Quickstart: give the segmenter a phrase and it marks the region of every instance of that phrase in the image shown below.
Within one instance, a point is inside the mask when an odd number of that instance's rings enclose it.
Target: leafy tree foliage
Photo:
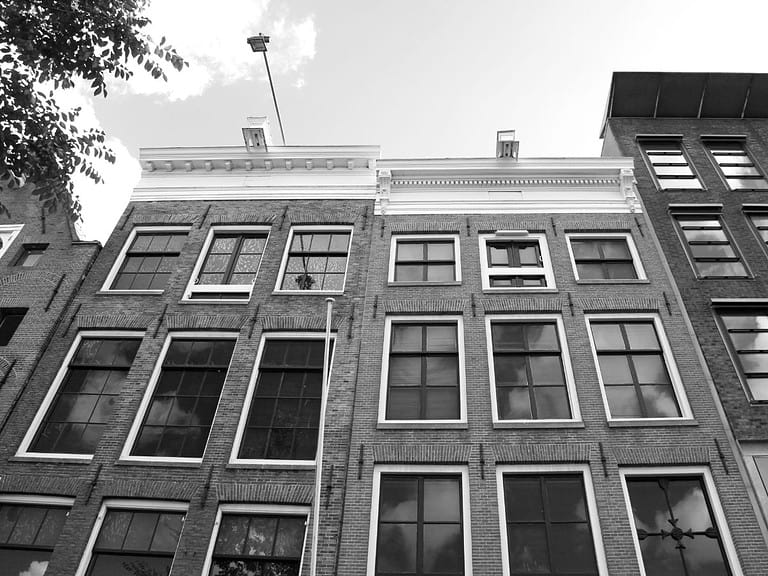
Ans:
[[[145,31],[151,21],[143,15],[149,0],[1,0],[0,5],[0,189],[17,190],[23,186],[37,196],[48,211],[63,205],[75,218],[80,218],[80,205],[73,193],[72,176],[78,171],[99,184],[103,179],[92,163],[95,158],[114,163],[115,155],[105,144],[105,132],[96,129],[82,130],[76,126],[80,109],[62,110],[56,103],[53,89],[73,87],[78,79],[86,81],[94,95],[107,95],[106,83],[110,76],[128,80],[132,75],[132,63],[138,64],[155,79],[167,80],[163,65],[180,70],[187,64],[165,38],[156,43]],[[8,210],[0,204],[0,214]]]

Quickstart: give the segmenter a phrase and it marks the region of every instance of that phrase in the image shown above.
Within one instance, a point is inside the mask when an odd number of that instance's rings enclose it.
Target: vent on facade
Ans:
[[[243,137],[247,151],[252,152],[267,152],[267,146],[263,128],[247,127],[242,129]]]
[[[515,130],[497,131],[497,141],[496,154],[497,158],[509,158],[517,160],[518,159],[519,145],[519,141],[515,140]]]

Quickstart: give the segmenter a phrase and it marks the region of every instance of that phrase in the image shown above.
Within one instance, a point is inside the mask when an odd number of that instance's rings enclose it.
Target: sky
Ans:
[[[138,150],[145,147],[240,145],[247,116],[269,115],[275,140],[279,132],[262,56],[251,52],[245,38],[260,33],[271,36],[268,57],[288,145],[356,144],[381,146],[382,158],[494,156],[496,130],[516,129],[522,157],[585,157],[600,155],[599,131],[613,71],[768,72],[764,24],[768,19],[768,2],[758,0],[504,0],[153,0],[148,12],[156,39],[165,36],[191,64],[183,72],[168,71],[169,82],[155,81],[139,70],[130,82],[112,81],[108,98],[91,97],[81,88],[60,95],[62,105],[83,106],[82,123],[102,127],[118,157],[116,164],[102,166],[105,182],[95,186],[80,178],[76,188],[84,207],[81,236],[105,242],[139,178]]]

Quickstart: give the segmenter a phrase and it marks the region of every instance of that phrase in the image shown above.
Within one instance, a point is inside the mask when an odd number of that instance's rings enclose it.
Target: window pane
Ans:
[[[424,244],[420,242],[399,242],[397,245],[397,255],[396,259],[398,262],[421,261],[424,259]]]
[[[422,351],[422,325],[412,324],[392,324],[392,352]]]
[[[611,416],[615,418],[630,418],[643,416],[636,390],[631,386],[612,386],[604,388],[606,394]]]
[[[460,524],[446,524],[428,525],[424,533],[424,573],[461,573],[463,569],[463,544]]]
[[[424,522],[460,522],[461,517],[460,504],[461,500],[460,495],[460,485],[453,479],[428,478],[424,480]]]
[[[378,532],[376,569],[378,574],[387,573],[414,573],[417,565],[417,524],[380,524]]]
[[[426,325],[427,351],[434,352],[453,352],[457,350],[456,335],[456,325],[447,326],[443,325]]]
[[[508,525],[507,530],[510,567],[513,573],[550,573],[549,551],[545,529],[544,525],[521,525]]]
[[[430,242],[427,246],[427,256],[428,260],[432,261],[436,260],[451,261],[454,259],[454,245],[453,241],[447,241],[445,242]]]
[[[611,323],[593,323],[591,325],[591,329],[597,350],[621,350],[626,348],[622,334],[620,325]]]
[[[412,522],[417,520],[418,480],[412,477],[394,477],[382,477],[380,492],[380,521],[395,522]]]

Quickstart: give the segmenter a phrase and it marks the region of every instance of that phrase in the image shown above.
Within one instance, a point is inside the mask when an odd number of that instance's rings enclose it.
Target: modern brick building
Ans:
[[[768,573],[768,553],[732,441],[663,258],[635,190],[632,158],[517,159],[515,143],[499,139],[499,158],[382,160],[376,147],[272,147],[258,126],[244,130],[246,147],[148,149],[141,152],[143,174],[126,211],[46,342],[39,343],[40,361],[17,386],[19,400],[6,416],[0,442],[0,560],[15,573],[52,576],[247,575],[501,575],[536,574],[630,576],[659,574],[761,576]],[[322,387],[328,297],[332,297],[333,358],[324,420]]]
[[[768,516],[768,420],[768,306],[768,178],[768,74],[628,73],[615,73],[604,126],[604,156],[630,156],[635,159],[637,187],[677,285],[724,410],[764,515]]]

